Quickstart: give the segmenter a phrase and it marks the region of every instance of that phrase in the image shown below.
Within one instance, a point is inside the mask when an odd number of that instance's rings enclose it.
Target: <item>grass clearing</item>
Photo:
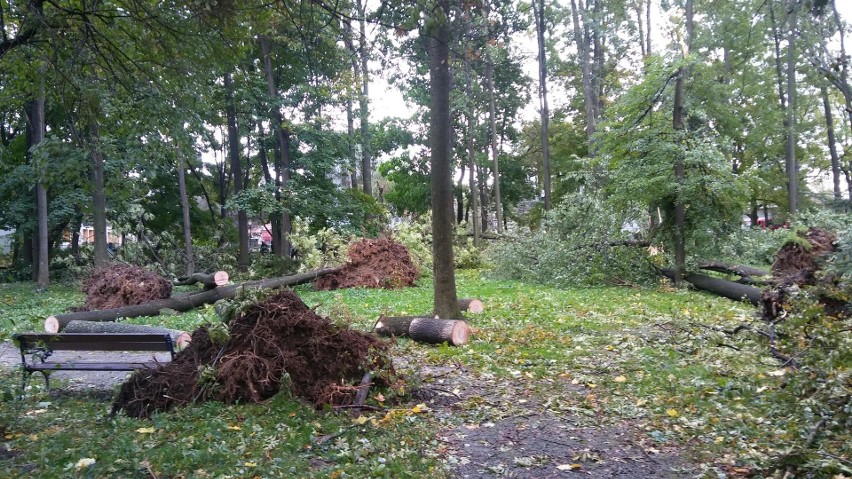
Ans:
[[[108,417],[108,399],[64,391],[59,383],[52,395],[45,394],[39,381],[33,381],[24,401],[0,401],[0,420],[7,458],[0,461],[0,477],[180,477],[196,470],[196,477],[439,477],[468,466],[485,475],[538,476],[553,473],[563,460],[550,450],[496,463],[477,462],[470,451],[452,449],[447,432],[461,430],[474,437],[533,414],[553,421],[569,420],[578,428],[629,428],[632,442],[650,457],[669,448],[679,451],[689,466],[683,466],[683,476],[736,477],[735,470],[749,471],[805,443],[818,419],[808,422],[784,389],[791,376],[770,355],[762,339],[745,333],[730,337],[709,327],[728,329],[755,321],[752,306],[697,293],[625,288],[556,289],[544,286],[481,279],[476,271],[460,271],[458,278],[459,297],[478,297],[485,302],[486,312],[469,317],[473,341],[466,347],[428,346],[401,339],[395,349],[400,371],[410,375],[410,389],[433,390],[432,397],[413,397],[401,405],[379,400],[381,391],[372,391],[369,404],[377,408],[357,423],[344,414],[313,410],[284,395],[262,405],[203,404],[156,416],[151,422]],[[297,290],[307,304],[316,306],[321,314],[361,330],[370,330],[378,316],[426,313],[431,310],[431,285],[427,279],[416,288],[393,291],[365,289],[315,292],[304,286]],[[32,284],[0,285],[3,334],[40,329],[43,318],[83,299],[73,289],[57,287],[44,295],[32,293]],[[825,442],[816,469],[844,474],[851,442],[849,436]],[[157,318],[164,326],[188,330],[216,316],[210,308]],[[588,471],[604,462],[591,450],[568,459]],[[5,370],[0,377],[0,388],[14,390],[20,378],[16,370]],[[87,457],[96,461],[85,467]]]

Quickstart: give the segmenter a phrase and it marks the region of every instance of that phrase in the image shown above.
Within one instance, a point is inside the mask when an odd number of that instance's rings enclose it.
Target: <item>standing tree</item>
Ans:
[[[547,94],[547,70],[545,36],[545,9],[544,0],[533,0],[533,5],[538,43],[539,81],[539,94],[541,125],[542,171],[542,178],[544,194],[544,208],[549,211],[552,207],[551,190],[551,172],[549,142],[549,114]]]
[[[437,0],[427,14],[425,29],[428,43],[431,100],[430,107],[431,174],[434,286],[434,314],[441,318],[461,318],[456,289],[453,254],[453,235],[454,231],[451,160],[452,135],[450,109],[450,92],[452,79],[449,68],[450,19],[451,9],[449,0]]]

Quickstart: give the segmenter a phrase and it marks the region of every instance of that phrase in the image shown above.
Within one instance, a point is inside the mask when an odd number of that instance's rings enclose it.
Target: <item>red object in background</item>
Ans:
[[[264,230],[265,231],[262,231],[260,236],[263,243],[270,243],[272,239],[271,235],[268,231]]]

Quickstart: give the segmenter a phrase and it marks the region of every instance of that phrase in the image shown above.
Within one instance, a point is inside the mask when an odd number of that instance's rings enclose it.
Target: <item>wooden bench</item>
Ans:
[[[50,359],[55,351],[107,351],[170,352],[172,361],[175,356],[172,339],[168,333],[157,334],[139,333],[99,333],[95,334],[81,333],[24,333],[14,335],[13,338],[19,346],[21,354],[23,376],[21,386],[21,398],[23,396],[28,378],[35,372],[40,372],[44,377],[47,390],[50,389],[49,374],[54,371],[130,371],[157,367],[161,363],[154,360],[148,361],[103,362],[91,361],[67,361]]]

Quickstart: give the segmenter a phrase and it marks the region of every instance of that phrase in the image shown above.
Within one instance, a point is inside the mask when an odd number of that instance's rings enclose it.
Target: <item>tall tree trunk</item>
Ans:
[[[258,39],[263,57],[265,75],[267,80],[267,92],[271,103],[271,113],[277,148],[275,159],[277,173],[276,178],[276,200],[281,202],[281,190],[288,188],[290,163],[289,140],[289,132],[285,127],[280,109],[277,105],[276,99],[278,95],[273,72],[271,57],[271,45],[265,35],[259,35]],[[274,236],[278,238],[279,245],[273,247],[273,251],[282,256],[289,256],[291,248],[289,237],[291,230],[291,213],[284,211],[276,223],[280,227]]]
[[[460,224],[464,221],[467,221],[467,215],[465,210],[463,190],[464,180],[466,173],[466,165],[463,163],[460,164],[460,177],[455,189],[456,205],[456,224]]]
[[[651,13],[652,7],[651,0],[646,0],[646,32],[645,30],[646,38],[646,46],[645,51],[648,56],[652,55],[652,39],[651,41],[652,28]]]
[[[798,167],[795,149],[798,138],[796,122],[796,70],[795,41],[797,25],[797,0],[790,0],[788,44],[787,73],[787,87],[788,105],[786,117],[786,130],[787,134],[785,152],[785,158],[788,186],[788,210],[791,215],[795,215],[798,210]]]
[[[43,183],[45,165],[37,168],[38,180],[36,184],[36,208],[37,212],[36,257],[37,265],[35,278],[39,289],[45,289],[49,283],[48,216],[47,193]],[[32,148],[40,144],[44,140],[45,126],[45,119],[44,115],[45,101],[43,84],[40,84],[37,97],[29,102],[25,110],[27,115],[26,119],[28,155]]]
[[[233,82],[231,73],[225,73],[224,83],[226,98],[226,109],[228,136],[229,159],[231,167],[231,172],[234,182],[234,194],[238,195],[243,189],[243,171],[240,153],[240,143],[236,117]],[[237,222],[239,238],[238,271],[247,272],[250,265],[248,219],[245,210],[237,210]]]
[[[495,207],[495,211],[497,223],[497,233],[503,233],[503,212],[500,185],[499,163],[497,139],[496,116],[496,102],[494,88],[494,65],[491,53],[487,50],[486,69],[486,88],[488,89],[489,101],[489,124],[491,153],[493,166],[493,183]],[[485,47],[489,49],[492,47]]]
[[[91,118],[88,125],[90,150],[93,167],[92,174],[94,253],[94,269],[102,268],[108,264],[107,241],[105,187],[104,182],[104,159],[100,144],[98,118]]]
[[[472,218],[471,222],[474,239],[474,245],[479,248],[481,240],[480,207],[479,190],[477,186],[477,179],[475,175],[474,127],[474,111],[472,87],[472,80],[470,60],[467,57],[467,53],[465,52],[464,66],[465,70],[465,93],[467,106],[467,110],[466,114],[467,118],[467,155],[468,169],[470,170],[469,181],[469,187],[471,199]],[[465,42],[464,49],[469,48]]]
[[[533,6],[536,19],[536,26],[538,43],[539,77],[539,94],[541,117],[542,166],[542,180],[544,192],[544,207],[546,211],[552,209],[551,190],[551,173],[549,143],[549,114],[547,98],[547,90],[546,79],[547,75],[546,54],[546,48],[544,34],[545,23],[544,0],[533,0]]]
[[[355,150],[356,139],[354,125],[354,112],[353,95],[351,91],[346,95],[347,128],[349,161],[348,167],[350,175],[351,188],[358,188],[357,169],[358,159]],[[354,45],[351,21],[344,18],[344,43],[350,55],[351,73],[352,71],[354,82],[354,88],[358,90],[360,79],[360,69],[358,59],[358,53]],[[360,91],[358,95],[360,99]]]
[[[831,160],[833,191],[835,201],[839,202],[841,198],[840,178],[841,174],[840,169],[840,161],[837,149],[835,136],[833,116],[827,86],[821,85],[820,90],[823,102],[826,125],[827,137]]]
[[[572,19],[575,41],[581,68],[581,77],[584,99],[587,142],[591,142],[592,137],[595,131],[595,90],[593,84],[593,77],[591,55],[591,39],[588,33],[589,28],[587,24],[588,20],[583,4],[575,0],[571,0],[572,12]]]
[[[675,163],[675,178],[677,186],[675,205],[675,263],[674,282],[676,287],[680,287],[685,273],[685,207],[682,190],[685,182],[684,152],[679,148]],[[678,70],[676,81],[673,116],[673,128],[678,136],[683,133],[684,127],[683,111],[684,107],[684,89],[685,77],[688,71],[684,66]],[[692,36],[693,0],[686,0],[686,38],[683,44],[683,54],[684,58],[688,57]],[[683,143],[683,138],[677,137],[677,141]]]
[[[363,190],[367,195],[372,195],[372,175],[371,152],[371,140],[369,128],[369,80],[370,76],[368,67],[369,53],[366,34],[366,0],[356,0],[356,6],[359,12],[360,36],[359,52],[361,64],[361,71],[362,91],[359,99],[360,103],[359,108],[361,125],[362,147],[362,174]]]
[[[639,43],[640,45],[640,52],[643,59],[647,58],[648,54],[646,49],[644,32],[643,17],[643,4],[638,2],[635,6],[636,17],[637,21]]]
[[[187,192],[185,174],[185,165],[183,152],[179,148],[176,148],[177,162],[177,168],[180,200],[181,202],[183,230],[185,253],[185,272],[186,276],[191,276],[194,272],[195,268],[195,264],[191,230],[189,197]]]
[[[450,4],[449,0],[437,0],[436,8],[430,12],[432,27],[427,31],[429,51],[431,99],[430,104],[431,173],[434,282],[434,315],[444,319],[461,318],[456,288],[453,255],[453,215],[452,210],[451,137],[450,92],[452,82],[449,70],[449,45],[450,37],[449,22]]]

